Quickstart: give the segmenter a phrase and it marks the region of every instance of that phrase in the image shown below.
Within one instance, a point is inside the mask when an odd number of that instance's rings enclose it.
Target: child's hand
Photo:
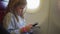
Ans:
[[[30,31],[31,27],[29,26],[27,26],[25,27],[26,31]]]
[[[29,25],[28,25],[20,29],[20,32],[23,32],[30,31],[30,30],[32,26],[31,24]]]

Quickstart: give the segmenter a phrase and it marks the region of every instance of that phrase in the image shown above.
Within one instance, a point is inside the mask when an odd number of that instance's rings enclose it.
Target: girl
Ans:
[[[23,15],[23,11],[27,3],[26,0],[10,0],[9,3],[9,4],[7,8],[7,14],[6,14],[4,19],[3,22],[4,23],[3,26],[4,26],[7,31],[8,29],[8,33],[9,32],[12,34],[20,34],[20,31],[22,27],[25,27],[24,16]]]

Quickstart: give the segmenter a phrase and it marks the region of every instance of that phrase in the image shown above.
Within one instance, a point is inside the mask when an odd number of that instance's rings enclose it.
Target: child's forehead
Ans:
[[[21,8],[22,8],[22,9],[26,7],[26,5],[21,5],[16,7]]]

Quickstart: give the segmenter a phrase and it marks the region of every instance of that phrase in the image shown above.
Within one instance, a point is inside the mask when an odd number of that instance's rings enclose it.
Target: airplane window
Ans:
[[[34,9],[38,7],[40,3],[40,0],[27,0],[27,8],[30,9]]]

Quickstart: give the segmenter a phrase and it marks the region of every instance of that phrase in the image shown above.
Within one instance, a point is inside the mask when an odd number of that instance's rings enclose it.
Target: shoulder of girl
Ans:
[[[9,12],[9,13],[6,14],[6,17],[12,17],[13,15],[13,14]]]

